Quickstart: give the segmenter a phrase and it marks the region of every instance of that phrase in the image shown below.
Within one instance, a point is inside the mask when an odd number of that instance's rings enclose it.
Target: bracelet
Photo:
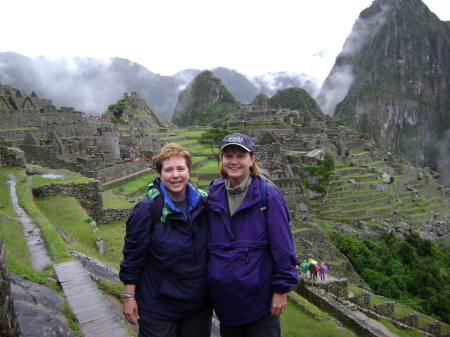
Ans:
[[[124,299],[123,302],[124,302],[131,299],[131,300],[135,299],[134,300],[136,299],[133,297],[128,297]]]
[[[133,298],[135,297],[135,293],[123,293],[123,297],[126,298]]]

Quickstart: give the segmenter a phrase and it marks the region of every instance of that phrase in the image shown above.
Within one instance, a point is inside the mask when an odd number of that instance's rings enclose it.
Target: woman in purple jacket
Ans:
[[[220,171],[222,178],[214,181],[210,186],[208,204],[210,211],[210,241],[209,245],[210,257],[208,268],[208,284],[215,311],[220,321],[221,337],[246,337],[250,336],[267,337],[281,337],[280,314],[285,311],[287,300],[286,295],[297,283],[296,256],[289,224],[289,217],[284,198],[274,185],[267,183],[265,205],[261,205],[261,186],[262,180],[259,176],[259,169],[255,161],[254,144],[246,134],[235,133],[225,137],[222,142],[221,152],[222,160]]]

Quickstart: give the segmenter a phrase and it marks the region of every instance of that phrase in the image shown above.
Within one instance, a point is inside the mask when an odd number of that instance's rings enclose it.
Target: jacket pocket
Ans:
[[[188,279],[181,279],[183,280],[168,278],[164,278],[158,293],[159,296],[179,301],[188,302],[196,302],[200,303],[206,299],[208,292],[206,282],[206,277],[198,277],[200,278]]]
[[[242,289],[246,290],[251,289],[257,291],[261,288],[260,269],[261,258],[264,253],[258,249],[251,249],[246,247],[243,247],[231,250],[224,250],[216,249],[210,250],[210,259],[208,267],[208,281],[212,284],[222,287],[231,287],[238,292]]]

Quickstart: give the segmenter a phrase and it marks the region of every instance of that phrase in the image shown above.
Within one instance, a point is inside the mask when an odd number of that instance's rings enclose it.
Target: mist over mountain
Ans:
[[[161,76],[134,62],[125,59],[113,57],[107,60],[83,57],[75,57],[53,58],[43,56],[36,58],[31,58],[12,52],[0,53],[0,83],[23,89],[28,92],[35,91],[39,97],[51,99],[56,107],[69,106],[89,114],[102,114],[112,102],[114,102],[126,92],[137,92],[159,113],[170,120],[180,93],[201,71],[196,69],[187,69],[170,76]],[[319,86],[314,87],[306,80],[309,76],[303,74],[287,73],[267,74],[251,79],[233,70],[220,67],[211,70],[223,83],[234,97],[241,103],[250,103],[260,92],[272,97],[278,90],[293,86],[300,86],[311,92],[318,92]],[[308,88],[303,86],[309,84]]]
[[[448,170],[450,163],[450,79],[450,21],[441,21],[421,0],[378,0],[361,13],[335,62],[334,66],[325,81],[317,100],[324,112],[345,120],[346,124],[370,135],[378,144],[401,156],[410,162],[422,166],[428,166],[441,173],[443,182],[449,185],[450,177]]]

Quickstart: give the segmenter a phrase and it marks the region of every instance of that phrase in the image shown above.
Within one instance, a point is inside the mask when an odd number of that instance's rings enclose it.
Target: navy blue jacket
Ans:
[[[123,251],[124,258],[120,265],[120,278],[123,283],[136,285],[136,300],[140,314],[158,319],[172,320],[187,317],[200,312],[210,306],[206,281],[206,272],[208,257],[208,230],[207,219],[204,214],[206,203],[199,207],[199,201],[201,197],[189,184],[186,189],[186,193],[189,204],[189,219],[176,209],[166,192],[159,178],[155,178],[152,185],[164,196],[164,202],[171,210],[167,217],[166,222],[158,222],[151,233],[150,199],[147,195],[136,205],[126,223],[126,233]]]

